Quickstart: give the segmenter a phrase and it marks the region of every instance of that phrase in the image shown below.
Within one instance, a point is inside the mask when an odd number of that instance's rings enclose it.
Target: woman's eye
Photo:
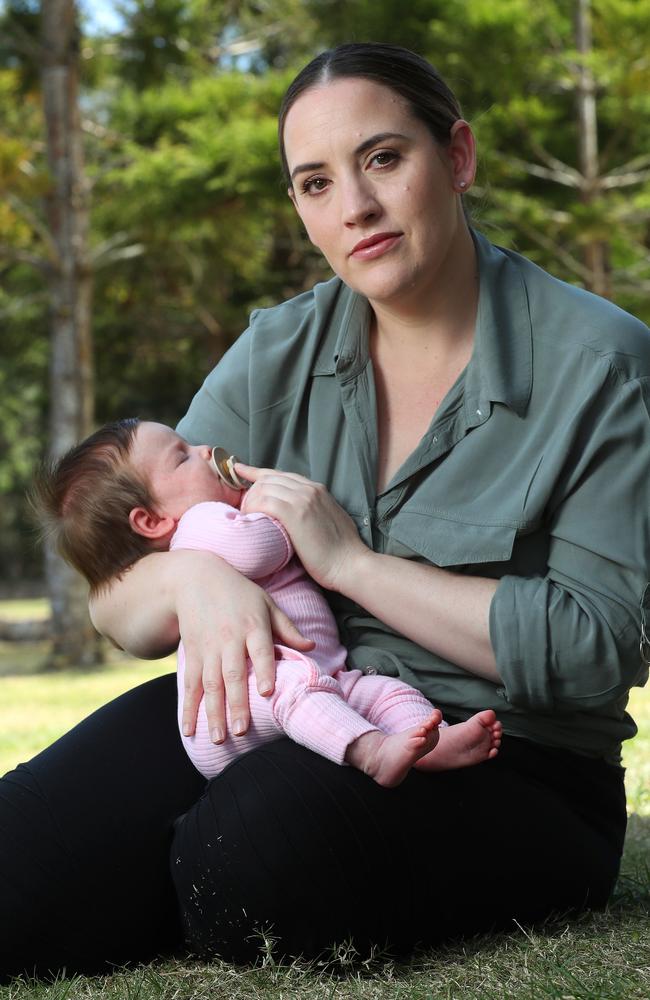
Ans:
[[[306,180],[302,185],[302,191],[306,194],[318,194],[326,188],[328,183],[327,179],[323,177],[313,177]]]
[[[370,165],[381,167],[386,167],[395,161],[399,158],[398,154],[393,151],[386,150],[382,150],[372,154],[370,161]]]

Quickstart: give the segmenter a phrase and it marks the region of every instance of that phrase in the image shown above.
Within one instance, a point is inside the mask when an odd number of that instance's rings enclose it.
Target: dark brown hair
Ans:
[[[279,141],[283,169],[287,183],[292,184],[284,144],[284,130],[287,114],[297,99],[309,89],[335,79],[349,77],[365,78],[387,87],[405,99],[413,115],[427,125],[435,141],[443,145],[448,145],[452,125],[463,116],[460,106],[454,94],[433,66],[423,58],[410,50],[384,43],[346,43],[321,53],[301,70],[286,92],[279,112]]]
[[[133,531],[129,522],[130,511],[135,507],[154,508],[154,500],[146,482],[129,463],[129,456],[140,421],[134,417],[107,424],[55,461],[43,463],[30,494],[30,499],[44,533],[64,559],[85,576],[92,590],[100,588],[153,549],[151,541]]]

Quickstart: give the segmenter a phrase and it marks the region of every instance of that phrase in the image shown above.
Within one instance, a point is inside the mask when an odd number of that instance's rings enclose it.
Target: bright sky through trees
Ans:
[[[105,32],[116,32],[122,27],[123,23],[122,19],[116,10],[116,6],[113,0],[82,0],[80,5],[90,29]]]

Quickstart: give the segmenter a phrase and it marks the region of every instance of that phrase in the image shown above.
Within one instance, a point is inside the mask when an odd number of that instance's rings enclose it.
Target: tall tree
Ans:
[[[650,220],[650,83],[650,0],[512,0],[497,5],[490,0],[448,0],[444,12],[428,21],[420,47],[453,83],[475,119],[482,153],[480,184],[469,199],[483,225],[489,226],[496,241],[515,246],[559,276],[617,300],[619,304],[649,321],[650,259],[648,252],[648,224]]]
[[[578,180],[581,199],[586,206],[592,204],[598,192],[600,169],[599,161],[596,84],[590,61],[593,49],[591,14],[591,0],[576,0],[574,14],[576,47],[579,59],[576,69],[576,102],[578,146],[578,158],[580,173]],[[584,247],[584,258],[586,269],[586,279],[589,289],[603,296],[612,294],[608,278],[606,244],[601,239],[591,238]]]
[[[91,316],[93,277],[89,254],[89,186],[84,171],[83,144],[78,101],[79,43],[74,0],[42,0],[41,13],[42,49],[42,87],[48,161],[52,182],[45,200],[52,252],[46,272],[50,299],[50,396],[49,455],[55,459],[93,428],[93,378]],[[81,578],[53,553],[48,551],[46,559],[48,590],[52,606],[53,644],[51,657],[53,665],[87,665],[100,659],[100,647],[87,615],[87,589]]]

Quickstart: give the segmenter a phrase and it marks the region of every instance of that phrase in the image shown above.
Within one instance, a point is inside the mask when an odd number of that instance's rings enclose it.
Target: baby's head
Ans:
[[[134,419],[127,419],[106,425],[42,471],[32,492],[32,500],[47,534],[63,557],[86,577],[92,589],[99,589],[151,550],[167,549],[181,515],[196,503],[215,500],[239,507],[242,492],[224,484],[210,464],[211,448],[206,445],[191,446],[166,425]]]

